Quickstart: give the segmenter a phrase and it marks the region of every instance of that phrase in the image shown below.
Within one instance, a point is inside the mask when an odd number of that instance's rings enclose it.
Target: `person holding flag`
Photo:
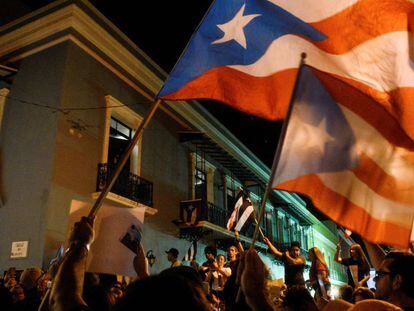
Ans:
[[[338,242],[336,252],[334,258],[335,261],[347,267],[348,284],[354,288],[363,287],[367,287],[367,282],[370,277],[370,267],[361,247],[359,244],[355,244],[351,245],[350,250],[350,258],[341,258],[340,254],[341,250],[341,242]]]
[[[275,247],[270,241],[267,237],[264,237],[264,241],[268,246],[271,252],[277,257],[281,259],[284,264],[285,272],[285,283],[288,288],[295,285],[305,285],[303,274],[306,263],[305,257],[300,255],[300,243],[296,241],[291,242],[291,246],[289,251],[282,252]]]

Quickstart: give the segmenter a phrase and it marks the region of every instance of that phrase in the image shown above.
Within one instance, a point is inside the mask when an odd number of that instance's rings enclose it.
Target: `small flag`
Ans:
[[[65,252],[64,247],[65,246],[61,245],[58,250],[55,257],[51,260],[49,265],[51,266],[56,263],[59,263],[61,259],[62,259]]]
[[[190,261],[195,260],[197,252],[197,242],[195,239],[195,242],[194,240],[188,250],[183,259],[183,261]]]
[[[345,237],[348,238],[352,235],[352,231],[351,231],[347,229],[345,229]]]
[[[235,228],[236,231],[240,231],[244,225],[247,220],[253,212],[254,210],[253,205],[249,205],[244,211],[237,224]]]
[[[243,203],[243,198],[242,191],[239,198],[237,201],[236,201],[234,209],[227,223],[227,226],[226,226],[228,230],[231,230],[237,220],[239,211]]]

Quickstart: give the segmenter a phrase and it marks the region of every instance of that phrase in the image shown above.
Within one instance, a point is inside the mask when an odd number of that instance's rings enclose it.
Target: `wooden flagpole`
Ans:
[[[92,219],[96,216],[99,210],[102,205],[103,201],[111,189],[125,164],[133,149],[142,135],[144,130],[148,124],[151,120],[155,112],[159,106],[162,101],[161,99],[156,99],[152,104],[144,119],[139,126],[135,133],[133,138],[125,152],[124,152],[117,165],[112,175],[111,173],[110,179],[102,190],[99,196],[95,202],[89,213],[88,218]]]
[[[305,63],[306,53],[302,53],[298,72],[296,78],[294,88],[290,100],[286,117],[283,123],[282,131],[280,137],[279,141],[273,162],[271,172],[268,183],[266,187],[264,195],[261,202],[261,206],[259,214],[259,218],[254,232],[252,241],[251,248],[255,248],[254,247],[260,227],[260,223],[263,218],[266,205],[267,199],[272,189],[272,183],[274,179],[277,167],[280,157],[284,140],[287,132],[287,127],[293,108],[293,103],[297,96],[298,84],[301,75],[302,69]]]

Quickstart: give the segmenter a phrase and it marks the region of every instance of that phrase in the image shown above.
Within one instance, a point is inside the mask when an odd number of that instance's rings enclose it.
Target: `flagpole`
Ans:
[[[285,120],[284,120],[279,142],[277,148],[274,159],[273,160],[271,172],[268,183],[266,187],[264,195],[262,199],[258,222],[254,232],[252,241],[251,248],[255,248],[254,247],[257,237],[259,230],[259,225],[264,215],[266,204],[267,199],[272,189],[272,182],[274,179],[278,162],[281,154],[282,148],[283,143],[286,135],[287,129],[287,125],[289,121],[293,108],[293,103],[297,96],[298,84],[301,75],[302,69],[305,63],[306,53],[302,53],[298,71],[295,82],[293,90],[292,95],[289,102],[288,109]]]
[[[110,179],[105,185],[90,211],[87,217],[91,219],[96,216],[99,210],[102,205],[103,201],[111,189],[125,164],[127,161],[133,149],[142,135],[144,130],[148,124],[151,120],[155,112],[159,106],[162,101],[161,99],[157,98],[152,104],[144,119],[141,123],[136,131],[132,140],[116,166],[115,171],[111,174]]]

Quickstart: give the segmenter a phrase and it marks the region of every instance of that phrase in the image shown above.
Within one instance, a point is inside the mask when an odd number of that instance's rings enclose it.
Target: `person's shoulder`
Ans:
[[[341,262],[341,264],[345,265],[349,265],[351,262],[351,258],[343,258]]]
[[[357,311],[361,310],[362,311],[367,310],[388,311],[394,311],[402,310],[402,309],[395,305],[387,302],[375,299],[366,299],[355,304],[350,310]]]

